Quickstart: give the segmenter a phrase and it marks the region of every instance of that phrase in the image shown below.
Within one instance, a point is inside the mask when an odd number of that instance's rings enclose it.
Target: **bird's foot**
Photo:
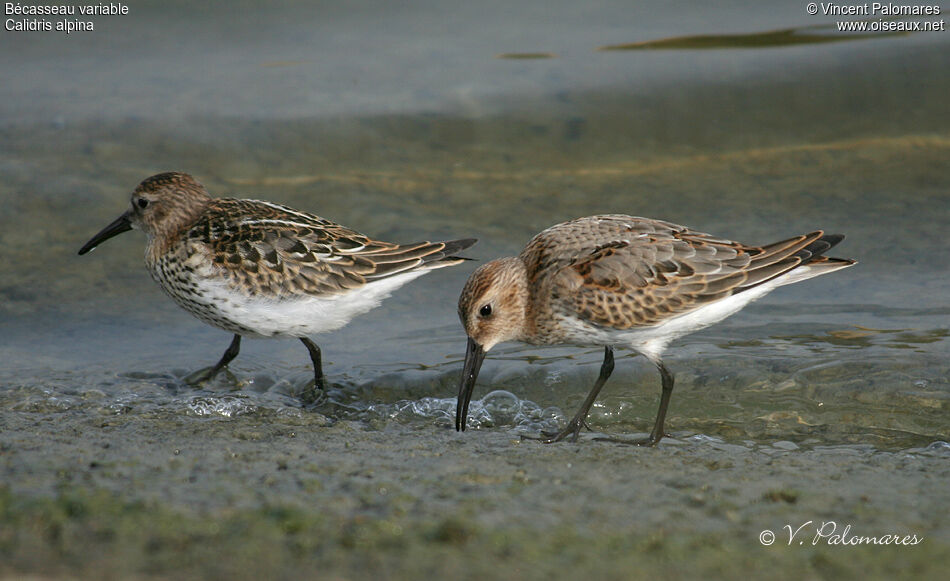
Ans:
[[[614,443],[644,447],[655,447],[664,436],[668,436],[668,434],[663,434],[658,437],[652,433],[649,437],[633,440],[610,437],[598,437],[594,438],[594,441],[610,442]]]
[[[316,407],[326,402],[328,398],[326,391],[326,384],[323,382],[309,381],[304,387],[301,392],[299,397],[304,406],[310,408]]]
[[[216,377],[220,371],[227,370],[228,379],[233,382],[237,382],[237,378],[226,368],[211,366],[193,372],[182,379],[183,382],[189,386],[196,387]]]
[[[521,435],[521,439],[536,440],[542,443],[549,444],[561,441],[569,437],[571,442],[576,442],[580,431],[582,427],[590,429],[585,421],[575,419],[570,422],[561,430],[557,432],[542,432],[542,436],[535,436]]]

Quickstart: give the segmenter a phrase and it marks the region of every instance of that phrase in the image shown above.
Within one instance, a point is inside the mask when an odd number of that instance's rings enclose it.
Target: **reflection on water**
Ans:
[[[527,52],[525,53],[501,53],[496,55],[495,58],[504,59],[524,60],[543,59],[556,58],[557,55],[553,53],[543,52]]]
[[[939,34],[868,39],[859,52],[820,25],[781,30],[768,21],[748,35],[669,35],[663,40],[605,48],[680,48],[609,55],[591,49],[629,31],[609,26],[565,36],[561,44],[514,36],[451,46],[476,64],[463,75],[434,56],[410,70],[463,76],[442,93],[415,76],[398,105],[361,112],[333,108],[400,83],[389,74],[369,88],[354,68],[342,67],[336,77],[356,84],[343,93],[313,91],[309,58],[262,48],[242,96],[272,105],[280,114],[226,98],[212,111],[222,77],[182,89],[175,103],[194,117],[129,114],[135,100],[124,94],[112,115],[84,117],[81,110],[62,117],[3,117],[0,132],[2,276],[0,280],[0,410],[39,414],[190,416],[214,421],[255,414],[279,423],[296,417],[409,422],[450,429],[465,340],[455,314],[456,295],[475,264],[433,273],[396,292],[383,306],[340,331],[319,337],[331,388],[329,401],[310,409],[299,400],[311,377],[295,341],[250,341],[227,373],[196,389],[183,379],[217,360],[230,338],[179,311],[150,280],[140,260],[145,243],[139,232],[79,260],[77,248],[127,204],[129,189],[158,170],[184,170],[200,178],[215,194],[268,199],[315,212],[379,238],[397,241],[475,236],[481,240],[470,255],[481,261],[517,252],[534,233],[556,222],[593,213],[620,212],[665,219],[752,243],[763,243],[820,228],[848,234],[836,252],[861,264],[842,273],[779,290],[721,324],[673,344],[668,363],[678,378],[668,423],[678,437],[699,434],[735,442],[789,440],[799,445],[865,443],[883,447],[919,447],[948,438],[950,254],[939,250],[950,218],[950,128],[946,42]],[[473,427],[538,432],[562,425],[580,404],[597,372],[601,350],[504,345],[488,355],[472,406]],[[652,425],[659,389],[655,370],[640,357],[618,353],[617,369],[591,413],[591,429],[612,434],[642,431]],[[285,72],[322,102],[305,111],[255,93],[263,75],[289,84]],[[720,51],[694,50],[737,46],[755,48],[788,46],[787,50]],[[1,107],[28,100],[18,86]]]
[[[917,333],[889,331],[837,342],[832,331],[812,334],[785,332],[767,338],[742,341],[699,336],[672,350],[668,363],[677,377],[668,429],[675,439],[699,433],[732,441],[793,441],[804,446],[839,443],[863,443],[889,449],[925,446],[936,439],[947,439],[946,410],[950,400],[950,364],[927,350],[934,346],[945,352],[946,329]],[[436,365],[358,362],[335,378],[327,400],[314,407],[300,403],[313,378],[304,366],[288,372],[286,363],[276,367],[257,357],[197,388],[184,383],[189,370],[179,369],[171,373],[125,372],[116,375],[100,368],[53,374],[33,370],[4,378],[0,409],[38,414],[141,415],[172,418],[182,415],[222,419],[254,415],[274,422],[314,415],[334,420],[356,420],[379,426],[391,421],[452,430],[461,352]],[[512,429],[526,436],[557,429],[571,417],[592,384],[600,362],[600,350],[565,347],[541,349],[513,344],[499,347],[488,357],[470,413],[470,429]],[[590,414],[589,423],[595,434],[628,435],[646,431],[652,425],[660,385],[654,367],[635,354],[618,351],[617,369]],[[723,336],[749,332],[741,326],[731,326]],[[912,352],[899,346],[918,340],[922,348]],[[900,342],[866,342],[890,334]]]
[[[744,48],[751,49],[857,41],[913,34],[918,32],[903,27],[882,31],[863,30],[859,28],[860,33],[850,32],[846,34],[840,31],[837,23],[824,24],[740,34],[722,34],[682,36],[630,43],[608,45],[597,48],[603,51],[665,49],[683,49],[698,50]],[[855,20],[855,23],[877,23],[883,21],[894,22],[895,18],[878,19]]]

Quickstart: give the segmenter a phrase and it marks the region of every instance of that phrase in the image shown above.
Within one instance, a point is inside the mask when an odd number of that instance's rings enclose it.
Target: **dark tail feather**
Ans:
[[[795,253],[795,256],[801,259],[803,265],[814,261],[823,256],[824,253],[842,241],[846,237],[842,234],[826,234]]]
[[[856,260],[826,257],[822,255],[843,240],[845,236],[840,234],[823,234],[820,230],[804,236],[800,243],[807,244],[793,253],[794,245],[787,245],[785,241],[764,247],[769,251],[753,258],[753,266],[747,270],[748,278],[740,287],[737,292],[749,289],[788,273],[802,266],[809,265],[809,269],[799,271],[803,276],[791,278],[782,284],[788,284],[855,264]],[[806,243],[807,238],[816,237],[812,241]],[[783,258],[781,250],[785,250],[787,254]]]
[[[456,258],[460,257],[451,256],[472,246],[478,241],[473,238],[471,239],[462,239],[443,242],[445,246],[443,252],[447,257]]]
[[[444,262],[454,264],[463,261],[472,259],[464,257],[455,256],[455,254],[464,250],[474,245],[478,239],[461,239],[442,242],[444,247],[441,251],[433,253],[423,259],[423,262],[427,264]]]
[[[414,245],[409,245],[406,253],[401,252],[402,247],[397,248],[395,252],[389,255],[378,254],[369,257],[376,261],[375,271],[365,275],[366,280],[370,281],[386,278],[404,272],[420,269],[432,269],[455,265],[470,259],[452,255],[467,248],[476,243],[477,239],[463,239],[444,242],[429,243],[425,242]]]

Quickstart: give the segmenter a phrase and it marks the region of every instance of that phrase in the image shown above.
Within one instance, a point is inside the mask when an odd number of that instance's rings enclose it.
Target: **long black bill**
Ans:
[[[459,386],[456,414],[456,427],[457,431],[464,431],[466,427],[466,422],[471,398],[479,371],[485,356],[483,348],[473,339],[469,338],[467,343],[466,356],[462,375]]]
[[[120,216],[94,236],[79,250],[78,254],[83,255],[97,247],[102,242],[117,235],[132,229],[131,222],[129,218],[128,211]]]

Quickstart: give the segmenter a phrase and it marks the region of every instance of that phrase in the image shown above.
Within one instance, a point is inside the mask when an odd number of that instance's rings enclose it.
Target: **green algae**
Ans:
[[[196,579],[318,578],[325,579],[416,579],[428,576],[475,579],[515,576],[522,579],[573,578],[582,574],[601,579],[644,579],[735,578],[767,574],[773,579],[830,578],[937,578],[945,569],[948,543],[930,539],[914,547],[762,546],[750,539],[730,533],[714,535],[631,528],[586,533],[564,526],[544,531],[517,525],[500,529],[477,526],[456,517],[419,521],[408,515],[379,520],[358,516],[344,519],[332,518],[317,511],[278,505],[192,515],[153,502],[125,501],[104,490],[64,489],[52,498],[29,499],[0,488],[0,576],[8,578],[25,573],[52,578],[140,579],[157,578]]]

